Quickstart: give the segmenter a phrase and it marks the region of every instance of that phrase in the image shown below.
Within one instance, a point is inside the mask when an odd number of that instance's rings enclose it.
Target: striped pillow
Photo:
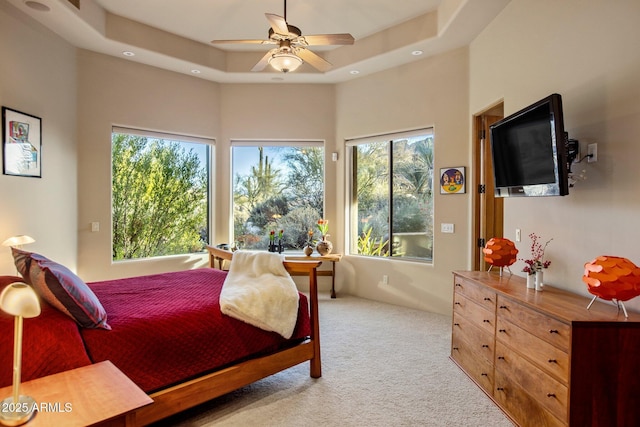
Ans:
[[[16,267],[26,282],[34,288],[41,298],[76,321],[81,326],[87,328],[94,328],[111,329],[107,322],[107,314],[97,297],[85,282],[67,268],[41,255],[12,248],[13,255]]]

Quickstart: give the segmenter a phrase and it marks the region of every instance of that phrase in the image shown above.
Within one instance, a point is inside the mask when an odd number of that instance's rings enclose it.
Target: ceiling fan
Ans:
[[[346,33],[338,34],[304,35],[298,27],[288,24],[286,20],[286,0],[284,0],[284,17],[275,14],[264,13],[270,25],[267,40],[252,39],[238,40],[214,40],[210,43],[217,44],[273,44],[279,46],[268,51],[258,63],[250,71],[262,71],[268,64],[277,70],[285,73],[296,70],[304,61],[324,73],[332,68],[332,64],[313,52],[307,49],[308,46],[331,45],[350,45],[354,43],[353,35]]]

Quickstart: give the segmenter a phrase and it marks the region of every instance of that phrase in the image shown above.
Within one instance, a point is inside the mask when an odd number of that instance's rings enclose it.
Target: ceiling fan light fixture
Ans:
[[[284,51],[286,52],[276,52],[269,58],[268,63],[277,71],[286,73],[288,72],[295,71],[303,62],[301,58],[292,53]]]

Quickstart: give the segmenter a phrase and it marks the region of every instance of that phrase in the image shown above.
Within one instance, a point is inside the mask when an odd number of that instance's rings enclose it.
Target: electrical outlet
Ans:
[[[597,148],[597,143],[592,143],[588,145],[587,150],[588,148],[587,155],[588,155],[587,159],[588,163],[592,163],[597,162],[598,155]]]
[[[99,222],[92,222],[91,225],[91,231],[94,232],[98,232],[100,228],[100,226]]]
[[[515,238],[516,242],[520,242],[521,240],[521,229],[517,228],[515,232]]]
[[[383,285],[387,285],[389,284],[389,280],[388,275],[383,275],[382,280]]]

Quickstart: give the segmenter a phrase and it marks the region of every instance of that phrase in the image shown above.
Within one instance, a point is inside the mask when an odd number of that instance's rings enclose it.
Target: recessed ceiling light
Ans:
[[[25,4],[28,7],[34,10],[45,12],[46,12],[50,11],[50,7],[42,3],[35,1],[26,1]]]
[[[423,54],[423,51],[421,50],[415,50],[410,53],[414,56],[418,56]]]
[[[201,72],[201,71],[197,69],[193,69],[192,68],[191,73],[196,74],[200,74]]]
[[[361,72],[358,70],[352,70],[351,69],[350,74],[355,75],[359,74]]]
[[[124,51],[121,53],[125,56],[129,56],[130,57],[135,56],[135,53],[131,51]]]

